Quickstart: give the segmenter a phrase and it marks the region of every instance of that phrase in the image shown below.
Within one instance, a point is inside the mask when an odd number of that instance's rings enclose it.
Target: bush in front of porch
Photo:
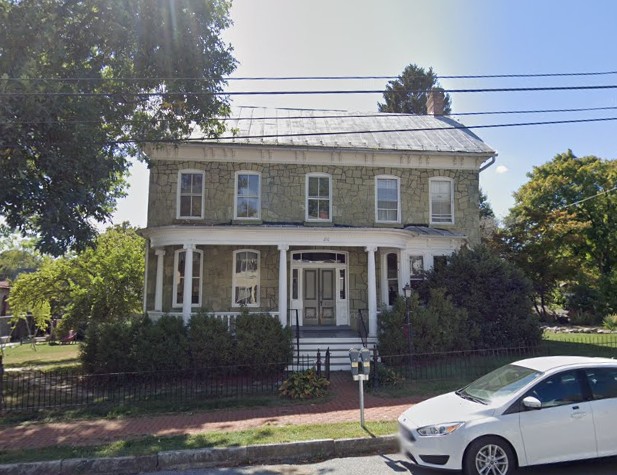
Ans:
[[[225,368],[227,374],[233,367],[235,372],[254,375],[272,373],[283,370],[290,362],[292,355],[292,336],[290,330],[282,327],[278,319],[266,314],[249,314],[245,312],[237,318],[230,329],[227,322],[204,311],[195,314],[186,326],[180,317],[166,315],[155,321],[150,321],[148,317],[90,325],[80,350],[80,358],[84,368],[88,373],[141,372],[171,370],[213,370]]]
[[[441,289],[436,289],[431,292],[431,297],[426,306],[421,306],[417,294],[412,297],[409,302],[410,330],[406,325],[406,305],[403,297],[399,297],[391,309],[382,311],[379,318],[378,339],[378,348],[380,356],[387,357],[390,364],[402,364],[405,360],[405,355],[410,353],[407,331],[411,331],[412,352],[417,354],[442,352],[465,349],[469,348],[467,313],[462,309],[456,307]]]

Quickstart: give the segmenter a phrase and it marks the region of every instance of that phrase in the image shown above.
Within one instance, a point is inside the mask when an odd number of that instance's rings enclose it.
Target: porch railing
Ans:
[[[227,328],[232,332],[235,327],[235,321],[243,312],[230,311],[228,312],[208,312],[207,311],[208,315],[212,315],[221,319],[227,324]],[[163,315],[170,315],[179,317],[183,317],[181,312],[159,312],[149,311],[148,314],[154,317],[159,317]],[[264,311],[262,312],[249,312],[249,315],[254,314],[268,314],[273,317],[279,318],[279,311]]]

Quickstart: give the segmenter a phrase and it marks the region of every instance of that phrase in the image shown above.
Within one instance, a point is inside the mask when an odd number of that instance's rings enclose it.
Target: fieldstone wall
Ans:
[[[381,227],[385,225],[375,223],[375,176],[388,175],[400,177],[400,192],[402,219],[401,227],[406,224],[429,225],[429,178],[434,177],[446,177],[454,180],[454,202],[455,224],[438,226],[447,229],[462,232],[468,236],[471,243],[479,243],[479,175],[477,171],[467,170],[408,169],[376,167],[346,167],[275,164],[155,161],[150,173],[148,220],[149,227],[188,223],[213,225],[239,223],[234,221],[234,186],[235,172],[243,170],[261,172],[261,218],[264,223],[305,223],[305,186],[307,173],[326,173],[332,176],[332,225],[343,225],[369,227]],[[176,209],[178,174],[183,169],[203,170],[205,174],[205,202],[204,219],[176,220]],[[250,225],[256,221],[248,221]]]

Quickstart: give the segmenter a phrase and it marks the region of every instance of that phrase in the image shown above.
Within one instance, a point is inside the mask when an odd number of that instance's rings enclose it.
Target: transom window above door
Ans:
[[[203,219],[204,197],[204,181],[205,172],[196,170],[181,170],[178,175],[177,214],[177,218]]]
[[[306,181],[306,221],[331,221],[331,179],[330,175],[324,174],[308,174]]]
[[[235,183],[235,201],[234,206],[236,219],[260,219],[260,174],[253,172],[237,172]]]
[[[391,176],[379,176],[375,178],[375,214],[377,222],[389,222],[396,223],[400,222],[399,178]]]

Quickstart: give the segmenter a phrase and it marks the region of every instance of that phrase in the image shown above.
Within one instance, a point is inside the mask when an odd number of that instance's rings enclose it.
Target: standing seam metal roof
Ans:
[[[466,153],[493,156],[497,153],[462,124],[446,116],[440,116],[384,113],[358,113],[328,110],[284,109],[277,109],[250,107],[237,107],[232,109],[231,117],[225,121],[226,131],[219,140],[202,140],[199,131],[195,131],[189,140],[198,143],[221,143],[239,145],[293,146],[372,150],[381,151]]]

